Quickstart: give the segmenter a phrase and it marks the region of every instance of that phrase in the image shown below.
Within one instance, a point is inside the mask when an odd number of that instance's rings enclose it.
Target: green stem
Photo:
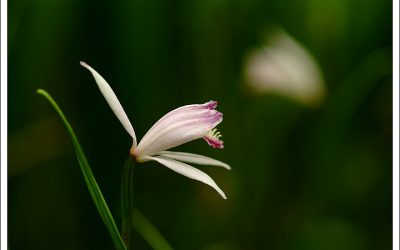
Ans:
[[[132,246],[132,236],[133,228],[132,224],[134,211],[134,191],[133,187],[134,169],[135,164],[133,160],[129,156],[125,163],[122,174],[121,186],[122,220],[122,230],[121,228],[122,237],[125,243],[127,249],[129,250],[133,249]]]

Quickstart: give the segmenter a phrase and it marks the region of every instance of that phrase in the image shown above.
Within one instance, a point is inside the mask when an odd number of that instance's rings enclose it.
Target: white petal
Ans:
[[[136,136],[133,128],[124,110],[112,89],[111,88],[104,78],[98,73],[90,66],[84,62],[82,61],[81,60],[80,64],[91,72],[100,90],[110,107],[122,124],[125,129],[131,136],[133,140],[133,144],[135,148],[137,144],[136,137]]]
[[[205,136],[209,131],[219,124],[222,120],[222,113],[219,112],[210,107],[216,107],[211,105],[209,107],[204,104],[202,108],[194,108],[192,105],[183,107],[170,112],[158,121],[146,134],[140,142],[136,150],[135,155],[139,158],[146,156],[156,155],[161,151],[174,147]]]
[[[203,172],[187,164],[171,159],[162,156],[154,157],[147,156],[142,158],[144,159],[142,160],[154,160],[176,172],[185,176],[192,179],[197,180],[206,184],[214,188],[222,197],[222,198],[226,199],[226,197],[224,193],[217,185],[214,181],[213,179]]]
[[[163,156],[180,161],[184,162],[197,164],[202,165],[204,165],[219,166],[229,170],[232,168],[227,164],[223,162],[216,160],[212,158],[201,155],[183,152],[162,151],[158,154],[162,156]]]

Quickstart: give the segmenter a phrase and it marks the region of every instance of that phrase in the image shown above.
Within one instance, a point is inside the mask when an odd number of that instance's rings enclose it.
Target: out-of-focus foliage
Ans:
[[[214,99],[219,101],[224,120],[220,127],[225,143],[224,150],[211,149],[200,139],[178,149],[208,155],[229,163],[233,167],[230,172],[211,167],[204,167],[227,194],[228,200],[224,201],[207,186],[186,179],[154,163],[143,164],[136,167],[136,204],[176,249],[222,250],[255,249],[391,249],[391,211],[392,99],[391,1],[295,0],[145,1],[9,0],[8,26],[9,154],[9,249],[112,249],[112,243],[87,191],[68,138],[51,108],[34,92],[38,88],[47,89],[62,107],[75,130],[118,225],[120,216],[120,175],[131,143],[123,128],[108,107],[93,81],[79,65],[79,60],[84,60],[101,72],[112,86],[133,123],[139,138],[165,113],[184,104],[199,103]],[[325,95],[322,101],[311,107],[275,93],[256,94],[246,86],[245,67],[250,52],[265,45],[265,35],[274,31],[276,27],[282,28],[310,54],[320,70],[325,86]],[[139,249],[151,249],[138,233],[135,241]]]

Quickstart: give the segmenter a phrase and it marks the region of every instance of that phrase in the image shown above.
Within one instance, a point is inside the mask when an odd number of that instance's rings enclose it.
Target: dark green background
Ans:
[[[130,149],[131,140],[105,102],[89,73],[79,65],[79,60],[85,60],[103,75],[112,86],[131,120],[139,138],[165,113],[182,105],[217,99],[220,104],[218,108],[225,116],[220,128],[225,142],[225,150],[213,150],[200,140],[181,146],[178,150],[208,155],[229,163],[232,171],[211,167],[200,167],[214,178],[229,197],[224,201],[209,187],[181,176],[154,162],[138,166],[136,172],[136,204],[161,232],[175,249],[223,250],[250,249],[352,249],[391,249],[392,89],[392,28],[391,1],[359,0],[284,0],[196,0],[192,1],[174,0],[91,1],[73,0],[16,0],[8,2],[8,99],[9,151],[8,236],[10,249],[112,249],[112,242],[91,200],[82,177],[67,134],[51,106],[35,90],[43,87],[58,101],[75,130],[115,219],[120,222],[119,191],[121,169]],[[244,60],[249,50],[260,45],[266,33],[276,26],[283,28],[310,51],[319,63],[327,86],[327,97],[320,106],[308,108],[278,94],[253,95],[244,87],[243,74]],[[151,249],[138,234],[136,238],[137,249]]]

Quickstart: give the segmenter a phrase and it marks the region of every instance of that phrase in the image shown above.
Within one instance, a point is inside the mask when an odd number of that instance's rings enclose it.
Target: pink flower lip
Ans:
[[[224,148],[224,142],[219,138],[222,137],[222,136],[220,132],[219,133],[215,127],[214,129],[210,130],[203,138],[208,144],[210,146],[214,148],[220,148],[220,149]]]
[[[209,146],[211,146],[213,148],[217,148],[221,149],[225,147],[224,146],[223,141],[218,139],[212,138],[205,136],[206,137],[202,137],[205,139]]]

